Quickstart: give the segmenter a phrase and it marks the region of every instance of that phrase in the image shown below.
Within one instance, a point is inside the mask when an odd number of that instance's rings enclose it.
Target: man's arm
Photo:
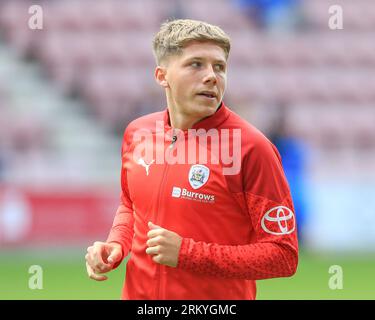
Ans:
[[[128,144],[126,140],[127,136],[125,131],[121,155],[122,156],[121,179],[121,189],[120,204],[118,208],[110,231],[106,242],[96,242],[87,249],[86,262],[87,272],[90,278],[98,281],[102,281],[107,279],[105,275],[100,275],[100,273],[105,273],[118,267],[122,261],[128,254],[130,250],[134,233],[134,225],[133,206],[129,194],[127,182],[127,171],[124,162],[124,156],[128,149]]]
[[[109,243],[114,242],[120,244],[122,248],[122,258],[119,262],[114,265],[115,269],[128,254],[131,248],[132,241],[134,233],[134,225],[133,206],[132,201],[129,194],[129,190],[127,180],[126,154],[129,150],[130,143],[128,142],[129,136],[127,130],[125,130],[122,147],[121,154],[122,158],[121,177],[121,188],[122,190],[120,198],[120,204],[118,208],[114,219],[113,224],[106,242]]]
[[[261,221],[257,222],[257,242],[252,244],[232,246],[228,245],[220,245],[213,243],[197,242],[189,238],[184,238],[182,241],[178,259],[178,267],[202,274],[225,278],[232,278],[254,280],[281,277],[288,277],[293,275],[296,271],[298,260],[298,252],[295,234],[287,235],[262,235],[263,231],[261,225]],[[259,198],[256,196],[249,196],[248,200],[260,207],[263,213],[270,206],[268,200]],[[289,199],[285,199],[280,205],[290,207],[291,203]]]
[[[134,223],[133,210],[124,193],[122,193],[120,206],[118,207],[113,224],[106,242],[95,242],[92,246],[88,247],[86,257],[85,255],[87,272],[90,278],[98,281],[102,281],[108,278],[102,274],[110,271],[118,267],[130,251],[133,235],[133,227]]]
[[[121,202],[118,208],[114,219],[113,224],[106,242],[110,243],[114,242],[120,244],[122,249],[122,256],[121,260],[116,263],[113,268],[116,268],[121,262],[128,254],[131,248],[132,241],[134,233],[134,222],[133,209],[130,200],[122,192],[121,197]]]

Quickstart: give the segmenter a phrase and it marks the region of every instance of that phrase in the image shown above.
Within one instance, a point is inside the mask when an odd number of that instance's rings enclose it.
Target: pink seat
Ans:
[[[50,4],[47,4],[47,10],[48,14],[45,15],[46,23],[51,29],[63,30],[68,31],[68,30],[75,31],[83,31],[87,27],[86,18],[86,11],[85,2],[68,0],[63,2],[54,2]]]
[[[364,149],[364,150],[368,149],[375,150],[375,125],[374,127],[375,119],[375,113],[373,107],[363,107],[357,109],[354,113],[350,120],[351,125],[354,129],[353,139],[353,147],[357,149]]]
[[[188,2],[183,2],[183,8],[184,16],[192,19],[203,20],[213,24],[217,24],[225,30],[231,29],[240,30],[249,29],[251,25],[247,18],[235,7],[232,3],[225,0],[210,0],[202,1],[196,0],[192,0]]]
[[[94,37],[93,42],[95,61],[95,65],[98,66],[107,65],[114,66],[116,65],[121,66],[126,64],[126,51],[125,46],[123,38],[121,42],[115,35],[107,36],[101,37]]]
[[[86,5],[85,14],[85,18],[87,26],[90,30],[96,30],[101,32],[108,31],[108,32],[118,30],[119,26],[115,18],[115,16],[119,14],[116,10],[116,8],[113,1],[98,1],[98,2]]]
[[[129,32],[125,34],[122,40],[124,46],[124,50],[126,65],[130,66],[135,66],[137,65],[144,66],[155,65],[152,49],[152,45],[153,35],[149,32],[141,32],[137,31],[135,32]],[[119,38],[118,41],[122,41]]]
[[[231,40],[231,51],[229,56],[231,65],[244,65],[253,66],[257,65],[261,63],[262,55],[261,49],[262,41],[260,37],[258,37],[253,33],[246,31],[238,31],[230,34]]]
[[[159,26],[160,22],[166,18],[163,14],[161,9],[163,6],[162,2],[156,1],[145,0],[139,1],[131,0],[129,1],[120,1],[115,4],[116,15],[113,18],[118,26],[122,29],[127,30],[131,29],[138,30],[157,30]],[[147,14],[147,19],[145,15],[147,11],[151,14]]]
[[[28,17],[28,12],[26,4],[22,2],[17,1],[13,1],[7,0],[0,4],[0,24],[2,31],[7,37],[9,39],[14,30],[15,29],[20,28],[24,25],[23,21],[27,21]]]
[[[356,58],[355,56],[356,62],[360,65],[367,66],[372,67],[370,66],[375,66],[375,43],[369,40],[370,37],[360,37],[362,38],[358,40],[355,47],[356,49]]]

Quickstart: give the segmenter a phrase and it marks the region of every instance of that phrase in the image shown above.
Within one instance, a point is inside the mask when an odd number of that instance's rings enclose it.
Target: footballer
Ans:
[[[120,203],[107,239],[103,242],[98,241],[88,248],[86,258],[87,273],[90,278],[98,281],[107,280],[106,274],[115,268],[129,255],[122,295],[122,299],[256,299],[256,280],[284,277],[290,277],[295,274],[298,263],[298,246],[295,214],[289,186],[284,173],[280,156],[275,146],[257,129],[234,112],[225,103],[223,99],[226,86],[230,39],[221,28],[201,21],[180,19],[163,23],[153,42],[154,53],[156,60],[155,79],[165,92],[167,104],[165,110],[143,116],[131,122],[125,129],[122,147],[121,190]],[[209,157],[200,157],[205,152]]]

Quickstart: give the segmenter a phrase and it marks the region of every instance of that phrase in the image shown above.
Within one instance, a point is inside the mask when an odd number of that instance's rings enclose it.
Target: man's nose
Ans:
[[[216,84],[217,80],[216,75],[212,66],[208,66],[207,69],[206,74],[204,79],[204,83],[208,83],[213,82],[211,83]]]

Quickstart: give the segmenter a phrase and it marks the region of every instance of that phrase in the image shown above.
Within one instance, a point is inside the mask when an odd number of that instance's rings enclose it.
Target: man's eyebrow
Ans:
[[[189,57],[185,59],[186,61],[197,60],[205,60],[201,57]]]
[[[186,61],[199,60],[205,60],[205,58],[199,57],[190,57],[186,59]],[[226,64],[226,61],[221,59],[215,59],[214,62],[217,63],[221,63]]]

